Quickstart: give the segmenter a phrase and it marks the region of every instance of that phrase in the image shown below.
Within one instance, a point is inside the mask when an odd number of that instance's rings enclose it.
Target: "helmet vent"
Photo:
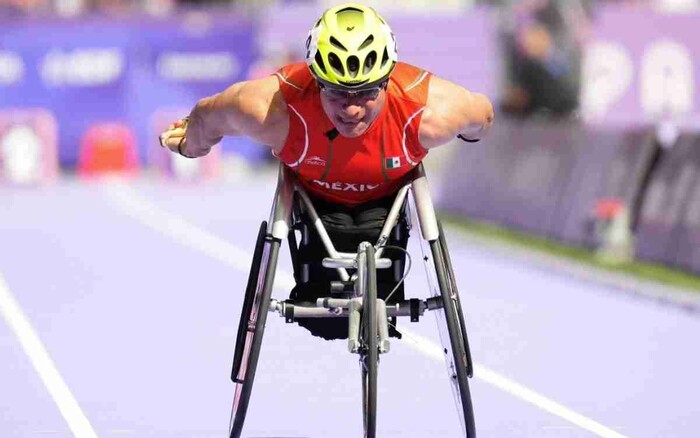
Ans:
[[[373,35],[369,35],[360,46],[358,49],[358,50],[362,50],[368,46],[374,41],[374,37]]]
[[[324,74],[327,74],[326,66],[325,65],[322,57],[320,51],[317,51],[315,57],[316,64],[317,64]]]
[[[389,59],[387,48],[385,46],[384,50],[381,63],[381,68],[385,68],[384,67]]]
[[[351,56],[347,59],[347,65],[348,71],[351,77],[353,78],[357,77],[360,67],[360,63],[359,59],[355,55]]]
[[[330,43],[335,47],[346,52],[348,51],[346,47],[341,44],[335,37],[331,36],[330,39]]]
[[[346,12],[357,12],[362,13],[364,12],[360,9],[351,6],[342,9],[336,12],[337,15],[339,15]]]
[[[332,52],[328,54],[328,61],[331,67],[335,72],[335,73],[344,77],[345,73],[342,62],[336,54]]]
[[[367,75],[372,69],[376,63],[377,59],[377,55],[376,51],[371,51],[367,56],[364,61],[363,72],[364,75]]]

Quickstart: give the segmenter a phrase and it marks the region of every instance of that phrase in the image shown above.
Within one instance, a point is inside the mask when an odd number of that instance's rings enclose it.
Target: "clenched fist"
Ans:
[[[179,154],[183,156],[187,156],[182,152],[185,150],[187,141],[186,136],[189,119],[186,117],[179,120],[170,125],[160,134],[159,138],[161,146],[167,148],[171,151]]]

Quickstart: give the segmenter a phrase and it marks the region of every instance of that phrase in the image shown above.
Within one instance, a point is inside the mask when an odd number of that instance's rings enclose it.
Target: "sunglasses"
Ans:
[[[386,88],[387,83],[385,82],[378,86],[359,90],[347,90],[332,88],[319,84],[321,91],[328,97],[333,100],[375,100],[381,91]]]

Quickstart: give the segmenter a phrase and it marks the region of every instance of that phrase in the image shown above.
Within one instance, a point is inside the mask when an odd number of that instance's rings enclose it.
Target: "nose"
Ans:
[[[345,118],[352,119],[361,118],[361,113],[362,107],[358,105],[351,103],[347,103],[343,105],[342,114]]]

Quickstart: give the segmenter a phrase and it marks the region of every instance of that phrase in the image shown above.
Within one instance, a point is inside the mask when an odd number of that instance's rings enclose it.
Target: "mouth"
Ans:
[[[346,120],[339,116],[337,116],[336,119],[336,123],[342,127],[347,129],[351,129],[354,128],[360,124],[364,119],[365,118],[362,118],[358,120]]]

